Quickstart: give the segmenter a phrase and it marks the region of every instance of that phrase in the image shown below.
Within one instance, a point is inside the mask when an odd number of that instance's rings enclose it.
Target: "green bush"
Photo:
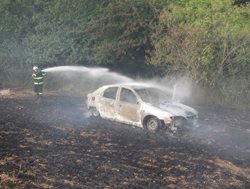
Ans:
[[[249,97],[248,82],[244,82],[246,81],[250,72],[250,16],[250,6],[248,5],[241,7],[233,6],[233,2],[229,0],[223,1],[201,1],[192,0],[179,4],[173,3],[165,10],[161,14],[159,23],[156,27],[156,34],[153,42],[155,50],[151,52],[151,56],[148,58],[148,62],[156,66],[165,74],[171,74],[178,75],[189,74],[194,82],[203,87],[207,87],[210,91],[214,91],[214,94],[220,94],[222,101],[229,104],[235,103],[240,104],[240,100],[246,101],[250,101]],[[221,103],[219,99],[217,103]],[[241,103],[243,105],[247,104]]]

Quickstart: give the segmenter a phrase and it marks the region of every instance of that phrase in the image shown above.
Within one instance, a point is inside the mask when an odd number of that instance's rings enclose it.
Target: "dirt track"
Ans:
[[[201,188],[250,188],[250,123],[249,112],[239,112],[235,110],[213,108],[196,108],[200,111],[201,127],[195,131],[179,138],[170,136],[166,134],[154,135],[148,135],[141,129],[103,120],[92,120],[86,117],[86,109],[83,97],[70,96],[46,95],[38,104],[32,95],[20,91],[17,93],[0,97],[0,147],[0,188],[89,188]]]

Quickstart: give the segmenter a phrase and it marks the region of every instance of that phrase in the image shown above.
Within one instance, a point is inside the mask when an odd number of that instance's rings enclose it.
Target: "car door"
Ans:
[[[116,119],[117,111],[116,112],[117,106],[117,102],[116,100],[118,87],[110,87],[105,90],[104,91],[102,96],[100,100],[100,105],[99,107],[100,113],[102,117],[114,120]]]
[[[119,117],[121,120],[123,122],[131,124],[136,124],[137,126],[140,120],[139,112],[140,108],[140,104],[135,94],[131,89],[125,88],[121,88],[118,96],[119,96],[117,103],[118,109],[118,113]]]

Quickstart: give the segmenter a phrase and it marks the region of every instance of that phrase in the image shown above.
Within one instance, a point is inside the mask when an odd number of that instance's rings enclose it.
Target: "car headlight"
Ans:
[[[164,119],[164,123],[166,124],[170,124],[172,120],[172,117],[167,117],[165,118]]]

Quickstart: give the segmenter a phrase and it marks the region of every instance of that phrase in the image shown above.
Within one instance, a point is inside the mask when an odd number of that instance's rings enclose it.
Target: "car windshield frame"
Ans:
[[[165,91],[161,89],[154,87],[133,87],[134,90],[141,99],[142,101],[147,103],[154,104],[168,103],[172,102],[172,94],[169,94]]]

